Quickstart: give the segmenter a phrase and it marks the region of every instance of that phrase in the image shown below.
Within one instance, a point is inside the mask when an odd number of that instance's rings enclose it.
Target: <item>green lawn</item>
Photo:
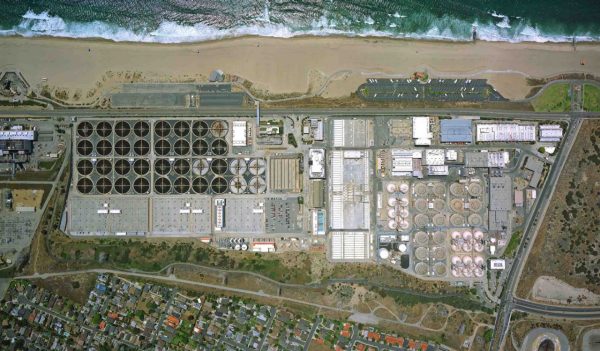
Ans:
[[[517,231],[512,234],[512,235],[506,248],[504,252],[504,257],[512,257],[516,251],[520,243],[522,235],[522,231]]]
[[[600,88],[596,86],[589,84],[585,84],[584,87],[584,103],[583,103],[585,111],[600,112]]]
[[[566,84],[556,84],[549,87],[543,91],[541,95],[535,98],[532,102],[533,109],[537,112],[565,112],[570,110],[570,106],[569,85],[565,83]]]

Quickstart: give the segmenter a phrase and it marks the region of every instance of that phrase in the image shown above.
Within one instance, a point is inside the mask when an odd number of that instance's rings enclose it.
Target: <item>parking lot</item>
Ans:
[[[364,100],[376,102],[407,102],[424,101],[457,102],[466,101],[473,102],[503,101],[507,100],[503,97],[488,84],[486,79],[431,79],[424,81],[409,79],[381,79],[369,78],[367,82],[360,85],[357,91],[358,96]]]

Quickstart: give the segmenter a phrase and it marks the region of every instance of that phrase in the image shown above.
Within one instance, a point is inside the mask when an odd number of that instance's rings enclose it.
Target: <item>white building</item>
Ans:
[[[309,170],[309,178],[317,178],[321,179],[325,178],[325,149],[309,149],[309,163],[310,161]]]
[[[559,125],[539,125],[540,142],[560,142],[563,136],[563,128]]]
[[[247,122],[245,121],[233,121],[232,124],[232,142],[233,146],[246,146],[247,144]]]
[[[503,270],[506,268],[506,264],[504,259],[491,259],[490,262],[490,269],[493,270]]]
[[[413,117],[413,137],[415,145],[422,146],[427,146],[431,145],[431,141],[433,137],[430,128],[430,121],[429,117]]]
[[[347,261],[368,260],[370,256],[370,251],[369,232],[333,232],[331,234],[330,251],[329,249],[331,259],[337,261]]]
[[[423,164],[426,165],[437,166],[444,165],[445,156],[444,154],[444,150],[442,149],[427,149],[429,150],[425,150],[425,155]]]
[[[536,141],[536,129],[535,125],[524,125],[513,123],[492,124],[484,123],[478,123],[476,129],[476,140],[480,142],[521,142]]]

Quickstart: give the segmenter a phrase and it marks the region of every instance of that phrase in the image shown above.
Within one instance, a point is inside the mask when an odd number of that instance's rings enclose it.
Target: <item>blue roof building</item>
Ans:
[[[441,133],[441,143],[472,143],[473,139],[472,130],[472,120],[468,119],[443,119],[440,124],[441,128],[440,135]]]

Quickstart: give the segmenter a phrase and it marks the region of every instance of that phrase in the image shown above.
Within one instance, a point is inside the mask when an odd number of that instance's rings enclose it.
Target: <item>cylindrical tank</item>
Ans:
[[[404,230],[408,229],[410,225],[408,221],[404,220],[403,220],[401,221],[400,221],[399,225],[402,230]]]
[[[458,256],[452,256],[451,261],[452,264],[455,265],[461,264],[462,262],[461,258]]]
[[[485,265],[484,264],[484,258],[480,255],[478,255],[474,257],[474,263],[479,266]]]
[[[409,189],[409,185],[405,183],[401,183],[399,188],[402,193],[407,193]]]
[[[379,257],[382,259],[388,259],[389,257],[389,251],[385,248],[380,248],[378,252]]]
[[[392,183],[389,183],[386,188],[388,192],[389,193],[393,193],[397,191],[396,185]]]
[[[428,249],[424,247],[418,247],[415,251],[415,255],[417,259],[422,261],[428,259],[429,253],[428,254]]]
[[[415,233],[414,237],[416,242],[421,245],[424,245],[428,243],[428,234],[422,231],[418,231],[420,232]]]
[[[481,268],[478,268],[474,269],[474,275],[479,278],[483,277],[484,274],[482,269]]]
[[[409,205],[409,201],[408,198],[404,197],[403,197],[401,198],[400,199],[400,205],[403,207],[407,207]]]
[[[408,210],[404,208],[402,209],[401,209],[399,214],[400,216],[400,217],[404,218],[408,218],[409,214]]]
[[[241,245],[240,244],[236,244],[234,247],[235,250],[241,250]]]
[[[484,250],[484,245],[479,242],[476,242],[473,247],[476,252],[483,252]]]
[[[473,276],[473,273],[471,269],[469,268],[463,268],[462,271],[463,275],[468,278]]]
[[[458,245],[453,243],[451,246],[451,250],[454,252],[459,252],[460,250],[460,246]]]
[[[242,244],[241,247],[242,251],[247,251],[248,249],[248,245],[246,244]]]
[[[462,235],[463,239],[467,240],[468,241],[472,239],[473,238],[473,234],[469,231],[464,231]]]
[[[420,262],[415,265],[415,272],[420,275],[426,275],[428,272],[428,267],[426,263]]]
[[[480,230],[476,230],[474,233],[474,238],[477,240],[482,240],[484,236],[482,231]]]
[[[466,242],[464,244],[463,242],[461,249],[462,247],[462,250],[466,252],[470,252],[472,249],[472,245],[470,243]]]
[[[461,236],[460,232],[456,231],[453,231],[451,235],[451,238],[454,239],[459,239]]]
[[[468,265],[470,265],[473,261],[473,260],[471,256],[463,256],[462,260],[463,264]]]
[[[397,199],[394,197],[390,197],[387,202],[389,207],[395,207],[397,203]]]
[[[399,244],[398,247],[398,251],[402,253],[404,253],[407,251],[407,247],[406,244]]]
[[[398,228],[398,224],[395,220],[391,219],[388,222],[388,228],[394,230],[396,230]]]
[[[460,271],[457,269],[452,269],[451,273],[453,277],[460,277],[462,275]]]
[[[396,213],[395,209],[392,208],[388,210],[388,217],[390,218],[394,218],[396,217]]]

